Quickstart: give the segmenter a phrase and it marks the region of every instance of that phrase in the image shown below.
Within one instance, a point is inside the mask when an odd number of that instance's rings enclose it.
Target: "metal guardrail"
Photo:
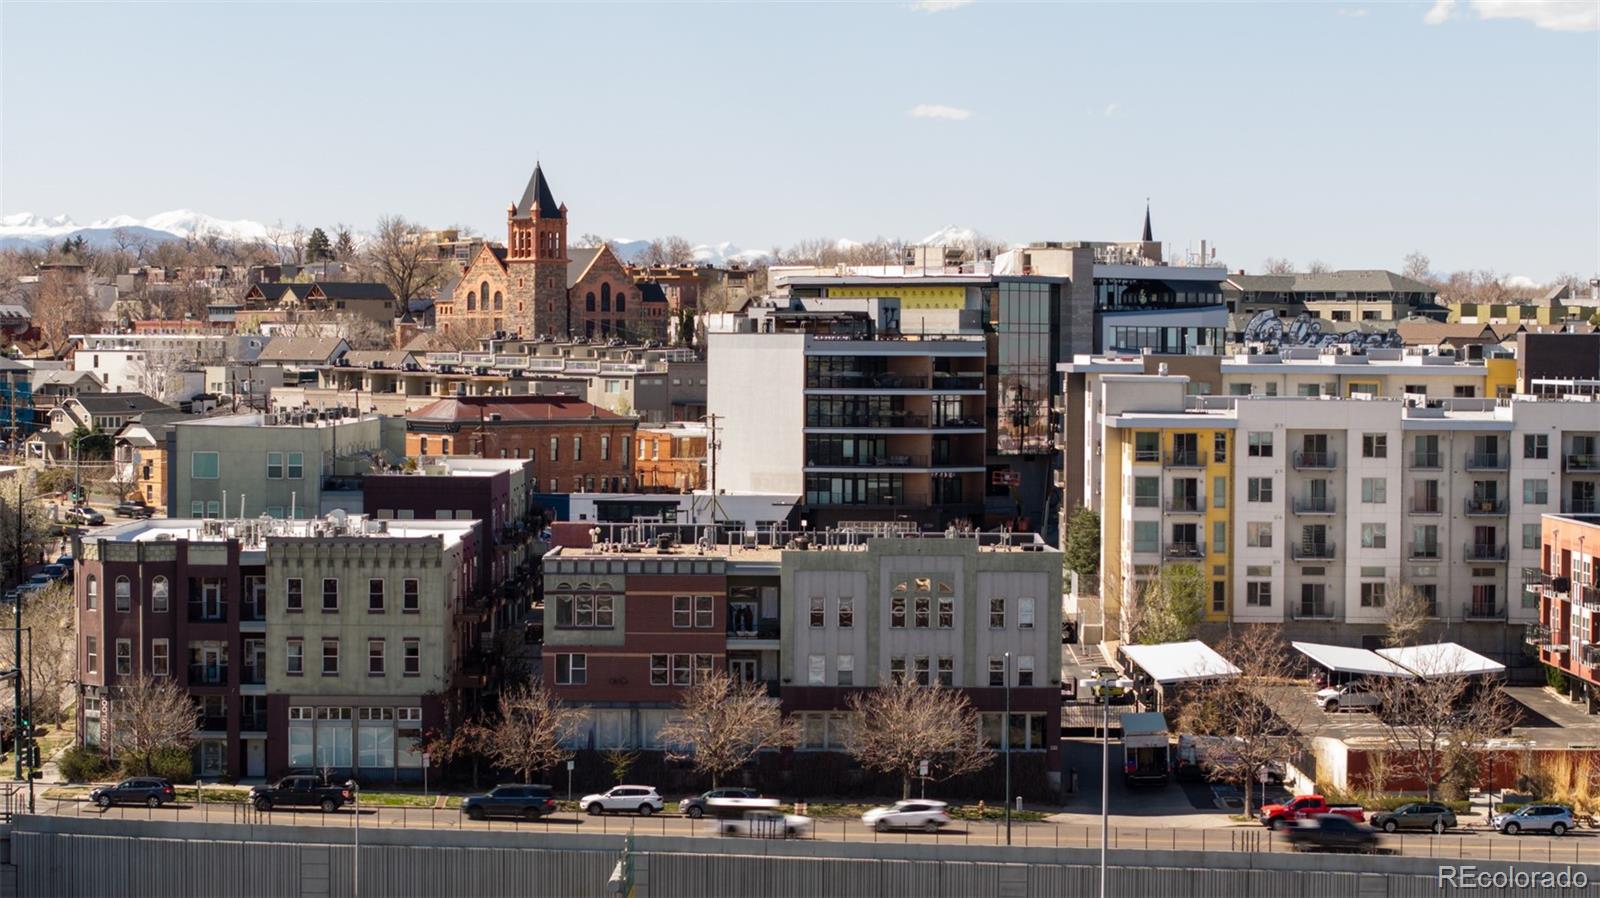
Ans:
[[[362,805],[359,820],[360,829],[478,830],[517,833],[582,833],[609,835],[668,836],[714,840],[745,837],[720,834],[710,818],[685,827],[688,818],[672,813],[642,817],[611,815],[591,817],[567,811],[537,821],[501,820],[470,821],[455,808],[377,807]],[[1501,836],[1479,825],[1468,825],[1445,834],[1381,834],[1377,854],[1417,857],[1559,863],[1600,863],[1600,838]],[[185,822],[209,825],[284,825],[353,830],[358,818],[350,806],[328,815],[314,809],[261,812],[241,802],[208,802],[155,808],[121,806],[103,810],[83,800],[41,800],[40,812],[62,816],[134,821]],[[1287,853],[1295,850],[1284,838],[1256,825],[1182,828],[1115,826],[1108,828],[1108,847],[1115,850]],[[1006,826],[999,820],[956,820],[936,834],[908,831],[876,832],[853,816],[816,818],[808,840],[903,844],[1005,845]],[[1013,822],[1012,846],[1038,848],[1099,848],[1101,835],[1099,823]]]

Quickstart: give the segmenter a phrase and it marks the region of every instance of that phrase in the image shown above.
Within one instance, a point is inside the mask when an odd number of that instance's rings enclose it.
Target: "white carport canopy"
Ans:
[[[1296,641],[1291,643],[1293,647],[1319,665],[1333,672],[1363,676],[1410,677],[1412,672],[1387,658],[1367,649]]]
[[[1453,642],[1407,647],[1379,649],[1377,654],[1424,678],[1456,675],[1467,676],[1502,673],[1505,669],[1504,665]]]
[[[1121,651],[1154,681],[1163,685],[1181,682],[1220,679],[1238,675],[1241,671],[1211,648],[1198,640],[1185,642],[1151,645],[1126,645]]]

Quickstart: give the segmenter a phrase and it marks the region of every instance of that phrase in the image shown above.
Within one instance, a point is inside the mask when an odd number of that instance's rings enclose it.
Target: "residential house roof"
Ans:
[[[324,364],[348,351],[348,346],[341,337],[294,336],[279,336],[271,338],[256,360],[261,363],[274,362],[303,362],[315,364]]]
[[[1411,278],[1384,270],[1355,269],[1315,273],[1272,274],[1258,275],[1236,274],[1228,276],[1226,282],[1241,291],[1254,292],[1331,293],[1336,292],[1360,292],[1437,293],[1436,288]]]
[[[319,296],[336,300],[379,300],[396,301],[396,296],[387,284],[372,282],[318,282],[313,285],[312,297]]]
[[[172,407],[143,393],[132,392],[105,393],[82,393],[72,399],[68,400],[69,404],[76,403],[92,415],[125,415],[153,411],[176,411]]]
[[[41,387],[50,386],[70,386],[80,384],[86,379],[90,380],[97,386],[104,386],[98,375],[90,371],[82,371],[67,369],[53,369],[41,370],[35,369],[31,382],[34,390],[38,391]]]
[[[371,367],[400,368],[409,362],[415,362],[415,358],[411,352],[404,350],[385,350],[381,351],[361,350],[350,350],[340,357],[343,363],[355,367]]]
[[[589,268],[605,247],[568,248],[569,262],[566,274],[566,286],[570,288],[580,281]]]

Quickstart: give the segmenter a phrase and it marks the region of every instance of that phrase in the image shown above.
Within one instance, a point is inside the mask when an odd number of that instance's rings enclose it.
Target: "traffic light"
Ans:
[[[40,760],[40,747],[37,743],[33,743],[26,747],[28,750],[26,760],[29,767],[35,770],[41,767]]]

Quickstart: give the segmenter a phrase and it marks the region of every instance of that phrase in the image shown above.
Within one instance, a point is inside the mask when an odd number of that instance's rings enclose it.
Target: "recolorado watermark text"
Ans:
[[[1566,867],[1559,870],[1521,870],[1514,867],[1503,869],[1482,869],[1474,865],[1442,865],[1437,869],[1437,888],[1476,889],[1505,888],[1586,888],[1589,882],[1587,872]]]

